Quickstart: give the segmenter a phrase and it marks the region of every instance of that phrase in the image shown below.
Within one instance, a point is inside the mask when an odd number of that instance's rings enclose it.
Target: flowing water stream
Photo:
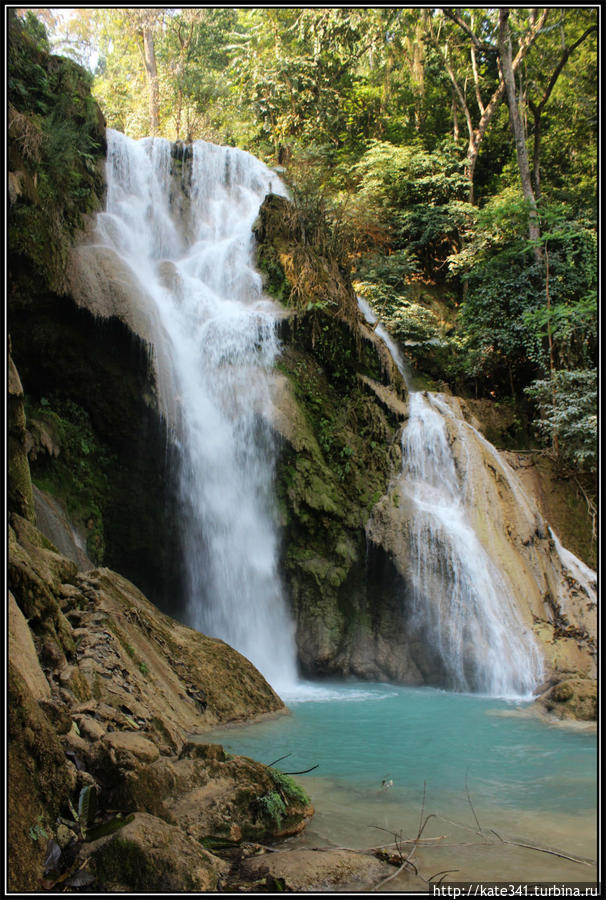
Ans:
[[[251,659],[276,688],[293,683],[296,674],[293,630],[277,570],[277,535],[272,513],[274,447],[267,422],[269,376],[278,350],[276,307],[262,292],[261,277],[254,269],[252,225],[266,192],[284,192],[276,174],[244,151],[197,141],[185,149],[162,139],[133,140],[108,129],[108,210],[97,218],[98,240],[117,254],[159,323],[159,339],[164,349],[159,361],[160,388],[181,456],[180,486],[189,594],[188,623],[209,635],[221,637]]]
[[[412,501],[414,512],[409,537],[410,567],[409,576],[412,587],[412,608],[408,625],[412,633],[431,646],[439,656],[446,675],[446,687],[460,691],[471,690],[502,697],[529,696],[543,674],[541,658],[530,630],[520,620],[511,591],[503,575],[485,550],[474,529],[468,510],[474,501],[472,453],[463,428],[439,395],[412,390],[400,350],[365,301],[359,297],[360,309],[379,337],[384,341],[409,388],[409,418],[402,435],[403,465],[396,482],[402,499]],[[465,451],[462,466],[453,453],[450,421]]]

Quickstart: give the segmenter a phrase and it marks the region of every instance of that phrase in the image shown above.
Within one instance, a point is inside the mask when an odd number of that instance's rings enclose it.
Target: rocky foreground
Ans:
[[[219,745],[202,742],[200,735],[216,724],[287,712],[281,700],[249,661],[227,645],[182,626],[156,609],[130,582],[105,567],[84,572],[57,551],[32,523],[14,512],[10,517],[9,578],[9,889],[14,891],[67,890],[170,892],[364,889],[386,878],[393,869],[371,856],[347,851],[269,850],[264,846],[301,831],[314,813],[310,801],[292,779],[277,770],[244,757],[231,757]]]
[[[20,380],[11,363],[9,429],[11,468],[9,507],[8,852],[8,886],[10,891],[250,891],[346,888],[363,889],[393,871],[371,856],[343,851],[288,851],[270,854],[264,846],[300,832],[314,813],[308,797],[287,774],[244,757],[231,757],[218,744],[204,743],[202,734],[218,724],[287,713],[284,704],[250,662],[226,644],[184,627],[155,608],[131,582],[107,568],[92,568],[83,554],[63,555],[34,524],[45,498],[31,487],[25,452],[25,427]],[[61,544],[69,554],[69,534]]]

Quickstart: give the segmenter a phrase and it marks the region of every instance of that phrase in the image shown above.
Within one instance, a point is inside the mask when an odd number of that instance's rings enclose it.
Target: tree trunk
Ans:
[[[535,196],[537,200],[540,198],[540,167],[541,131],[541,109],[533,108],[534,128],[533,166],[533,181]]]
[[[552,393],[552,405],[555,413],[557,405],[557,401],[555,379],[555,366],[553,340],[551,322],[550,276],[549,257],[546,245],[545,247],[545,259],[546,277],[545,281],[546,303],[548,314],[547,325],[548,341],[549,359],[550,377]],[[552,444],[556,453],[559,453],[559,439],[557,429],[554,428],[552,435]]]
[[[456,95],[453,88],[452,95],[452,107],[453,129],[453,138],[456,144],[459,140],[459,126],[458,117],[457,100]]]
[[[469,183],[469,204],[475,205],[474,175],[479,152],[479,146],[474,146],[470,141],[466,163],[465,173]]]
[[[540,233],[536,201],[532,185],[529,162],[524,131],[519,111],[516,94],[514,70],[512,64],[512,53],[511,36],[509,26],[509,9],[501,8],[499,12],[499,35],[498,39],[499,59],[509,110],[509,116],[515,144],[519,171],[523,194],[529,205],[529,237],[534,246],[534,250],[537,261],[541,261],[541,250],[539,245]]]
[[[150,123],[152,137],[158,134],[159,128],[159,90],[157,69],[152,28],[146,25],[143,29],[144,56],[145,68],[148,82]]]
[[[476,98],[482,115],[475,129],[472,122],[471,112],[448,58],[448,44],[441,48],[434,36],[434,44],[441,52],[446,70],[466,120],[469,138],[469,142],[466,163],[466,174],[469,181],[469,195],[470,203],[474,204],[474,172],[480,147],[489,125],[505,94],[505,85],[501,66],[499,82],[488,103],[484,106],[481,95],[475,55],[471,54],[476,86]],[[511,42],[507,20],[509,13],[507,9],[505,23],[509,40],[509,57],[511,80],[515,90],[515,74],[548,17],[549,9],[544,9],[537,20],[536,13],[531,20],[531,28],[522,38],[515,59],[511,59]],[[479,49],[483,48],[482,42],[454,10],[444,9],[443,13],[457,23],[471,38],[474,45]],[[495,49],[489,46],[489,50]]]

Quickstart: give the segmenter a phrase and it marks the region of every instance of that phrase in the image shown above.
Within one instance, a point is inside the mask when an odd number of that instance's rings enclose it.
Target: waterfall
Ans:
[[[474,502],[473,475],[473,452],[464,427],[437,393],[412,391],[399,349],[364,300],[358,299],[360,309],[379,337],[385,342],[409,389],[409,418],[402,435],[402,467],[395,484],[400,497],[411,504],[412,512],[407,536],[409,565],[406,575],[410,590],[407,626],[413,640],[421,640],[438,657],[447,687],[460,691],[473,691],[499,696],[528,696],[541,678],[542,663],[533,635],[520,618],[512,592],[505,577],[484,547],[474,527],[471,511]],[[460,449],[457,455],[452,451],[455,439],[459,441]]]
[[[473,526],[468,510],[468,501],[473,502],[470,465],[460,471],[452,451],[445,412],[438,398],[414,391],[410,396],[410,417],[402,437],[403,463],[399,489],[412,500],[416,510],[411,530],[412,629],[425,636],[439,654],[451,687],[502,696],[529,695],[536,685],[541,673],[539,656],[532,635],[519,619],[514,599],[504,577],[483,546]]]
[[[180,485],[188,585],[187,621],[190,626],[227,641],[251,660],[276,688],[296,681],[294,630],[285,602],[278,572],[278,541],[272,501],[274,449],[269,425],[269,376],[279,348],[276,331],[277,309],[263,293],[260,275],[254,270],[252,225],[267,192],[285,193],[276,175],[260,161],[240,150],[197,141],[190,145],[176,145],[159,138],[135,141],[108,129],[107,210],[97,218],[97,242],[119,256],[121,265],[151,311],[157,324],[156,347],[160,395],[180,453]]]

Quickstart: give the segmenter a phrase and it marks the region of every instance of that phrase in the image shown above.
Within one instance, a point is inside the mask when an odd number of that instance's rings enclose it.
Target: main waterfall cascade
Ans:
[[[241,150],[197,141],[187,148],[157,138],[135,141],[108,129],[108,210],[97,218],[97,239],[120,256],[124,268],[155,313],[165,351],[157,356],[160,396],[166,398],[165,413],[173,427],[181,458],[180,489],[184,519],[185,556],[189,585],[188,624],[210,635],[221,637],[253,661],[274,687],[288,686],[296,680],[294,633],[277,572],[278,546],[272,507],[274,448],[267,420],[269,405],[269,376],[278,351],[276,308],[262,292],[261,276],[254,270],[252,225],[265,194],[284,191],[276,175],[261,162]],[[176,408],[170,408],[170,398],[176,398]]]

